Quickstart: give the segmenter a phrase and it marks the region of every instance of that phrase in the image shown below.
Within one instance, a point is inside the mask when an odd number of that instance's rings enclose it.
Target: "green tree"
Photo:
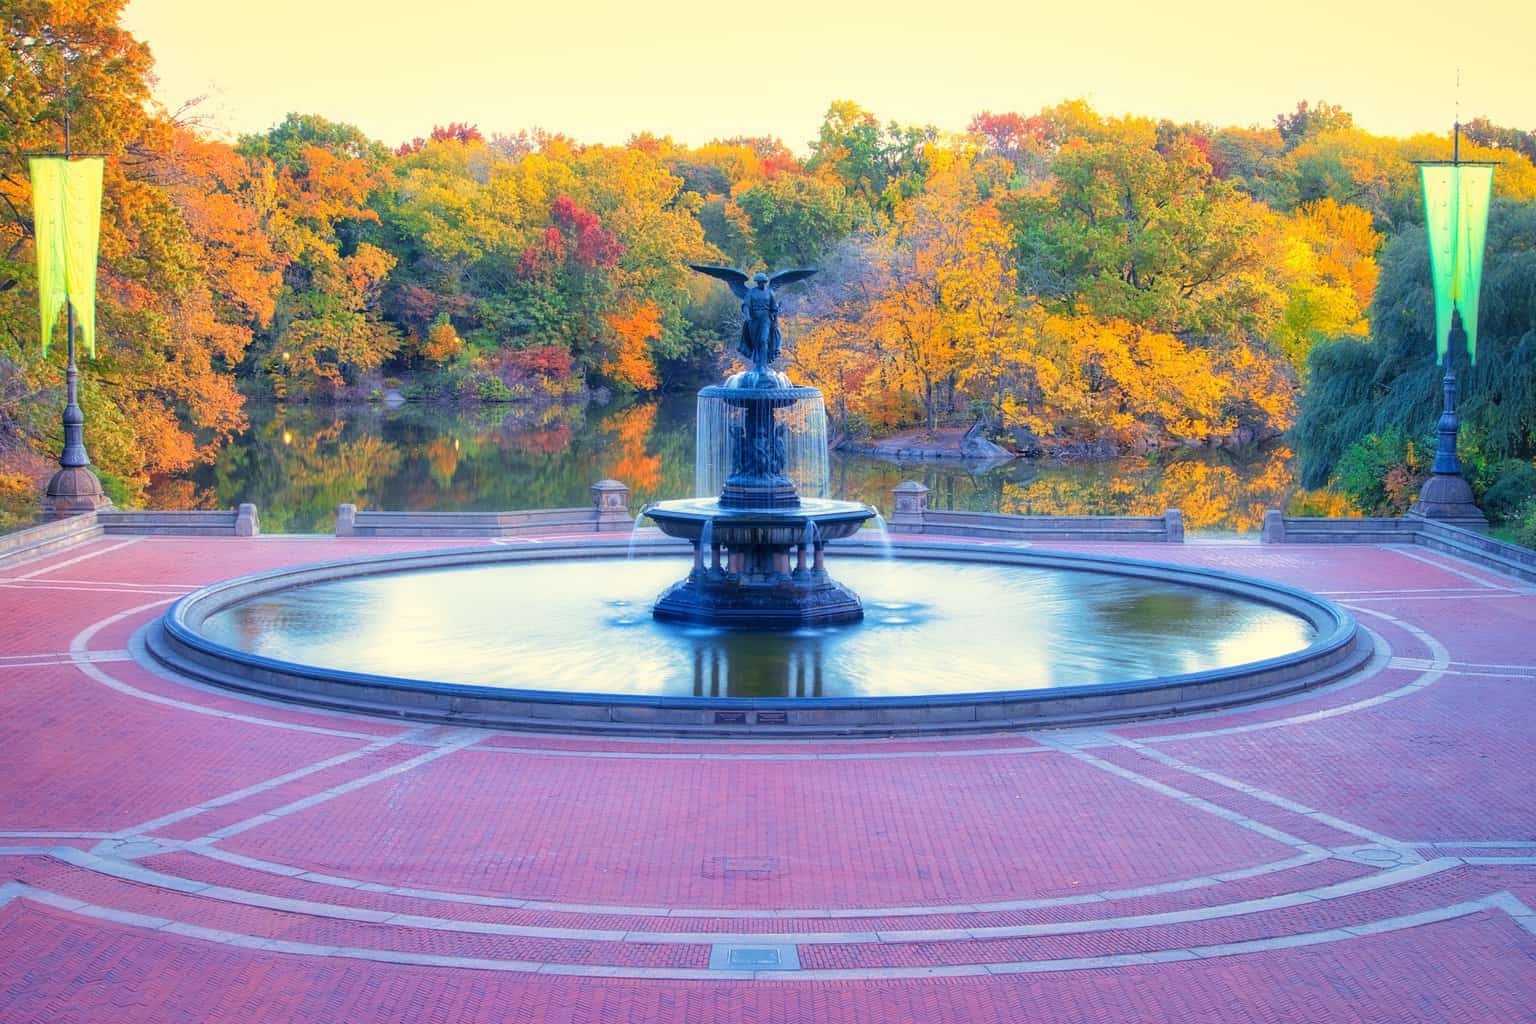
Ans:
[[[861,197],[869,208],[890,216],[901,201],[920,192],[929,172],[930,149],[939,139],[938,129],[930,125],[900,125],[894,121],[882,126],[873,114],[852,101],[838,100],[830,106],[811,148],[813,154],[806,167],[812,172],[830,175],[842,183],[851,195]]]
[[[735,196],[732,202],[744,218],[743,232],[760,262],[769,267],[810,265],[822,258],[834,242],[848,235],[854,226],[856,213],[844,187],[839,182],[803,175],[784,174],[754,185]]]
[[[1389,239],[1381,256],[1381,278],[1371,310],[1371,341],[1348,338],[1317,345],[1310,358],[1310,386],[1303,398],[1295,430],[1302,486],[1317,487],[1329,480],[1346,448],[1367,435],[1395,431],[1408,438],[1429,435],[1440,413],[1440,387],[1444,369],[1435,364],[1434,319],[1428,246],[1421,229],[1411,228]],[[1536,204],[1496,201],[1490,215],[1480,306],[1477,365],[1468,367],[1464,353],[1455,353],[1464,441],[1475,441],[1490,460],[1536,456],[1536,394],[1528,384],[1536,375]]]
[[[1105,119],[1089,126],[1091,134],[1066,138],[1055,161],[1053,181],[1043,194],[1020,196],[1005,205],[1016,236],[1021,291],[1038,297],[1055,311],[1122,319],[1186,338],[1216,340],[1269,336],[1283,301],[1272,255],[1280,240],[1281,224],[1272,212],[1239,192],[1232,183],[1214,178],[1205,148],[1191,132],[1143,119]]]

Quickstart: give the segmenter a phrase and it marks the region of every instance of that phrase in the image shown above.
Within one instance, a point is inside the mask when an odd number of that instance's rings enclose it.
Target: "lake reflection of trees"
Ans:
[[[631,486],[633,508],[649,500],[690,495],[693,489],[694,397],[672,396],[659,402],[535,408],[499,405],[452,407],[411,404],[392,411],[376,405],[334,407],[250,405],[251,427],[226,447],[216,462],[184,477],[156,480],[150,495],[155,507],[227,507],[245,500],[258,504],[264,529],[273,532],[328,532],[340,502],[384,510],[490,510],[586,506],[591,483],[608,476]],[[1183,508],[1188,529],[1258,529],[1264,508],[1281,507],[1292,488],[1290,452],[1278,451],[1245,463],[1208,455],[1165,461],[1131,458],[1081,464],[1028,459],[981,467],[956,461],[900,464],[863,456],[832,454],[830,490],[834,497],[870,502],[889,514],[892,487],[908,478],[928,485],[933,509],[1071,514],[1157,514],[1169,507]]]
[[[1232,462],[1219,457],[1184,458],[1164,463],[1134,459],[1118,460],[1102,463],[1055,465],[1042,468],[1034,480],[1004,483],[997,511],[1018,514],[1101,515],[1158,515],[1167,509],[1181,509],[1187,530],[1259,530],[1266,508],[1284,509],[1294,488],[1291,451],[1278,448],[1249,462]]]

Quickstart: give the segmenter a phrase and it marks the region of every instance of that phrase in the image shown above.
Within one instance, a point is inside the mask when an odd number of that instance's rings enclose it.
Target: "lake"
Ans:
[[[391,410],[379,405],[332,406],[249,404],[250,428],[227,445],[216,460],[179,477],[154,481],[149,497],[152,508],[226,508],[245,501],[257,504],[264,533],[324,533],[333,530],[336,508],[347,501],[374,510],[477,511],[586,506],[591,483],[610,476],[630,486],[632,509],[646,501],[692,495],[694,474],[694,397],[680,394],[654,402],[536,408],[506,405],[453,406],[410,404]],[[931,508],[1035,514],[1160,514],[1166,507],[1183,509],[1187,530],[1208,532],[1257,531],[1265,508],[1282,508],[1295,487],[1289,451],[1279,449],[1245,456],[1199,450],[1096,461],[1014,460],[991,466],[948,460],[899,463],[862,455],[832,452],[830,497],[869,502],[890,515],[892,486],[910,478],[929,486]]]

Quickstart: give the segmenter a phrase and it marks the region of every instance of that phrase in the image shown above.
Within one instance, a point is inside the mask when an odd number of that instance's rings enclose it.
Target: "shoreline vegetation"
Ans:
[[[695,396],[671,393],[658,399],[617,396],[608,401],[535,407],[530,403],[362,403],[341,405],[254,400],[248,404],[249,426],[226,445],[215,461],[176,476],[153,479],[145,494],[151,508],[225,508],[240,500],[258,504],[264,529],[276,532],[329,532],[342,501],[364,508],[422,511],[482,511],[587,505],[593,481],[613,477],[629,486],[631,509],[653,500],[694,493]],[[928,485],[934,509],[1080,515],[1159,514],[1167,507],[1181,507],[1190,530],[1255,531],[1266,508],[1284,504],[1294,489],[1293,458],[1286,448],[1247,452],[1195,449],[1105,458],[919,459],[874,456],[844,449],[831,452],[829,496],[875,504],[889,514],[894,486],[910,478]]]
[[[774,138],[725,138],[694,146],[639,130],[625,145],[593,145],[543,130],[500,134],[451,119],[393,149],[322,113],[293,113],[268,131],[227,142],[198,129],[195,109],[169,112],[153,102],[151,50],[117,24],[126,0],[69,5],[23,0],[1,14],[6,117],[0,127],[0,507],[19,508],[56,450],[65,346],[39,353],[27,154],[58,148],[67,110],[76,148],[106,155],[98,296],[99,356],[81,366],[88,446],[107,491],[120,505],[145,502],[156,487],[214,463],[249,424],[248,398],[317,403],[347,398],[550,405],[682,390],[719,379],[738,311],[728,291],[687,272],[691,261],[770,269],[816,264],[823,272],[784,293],[785,370],[825,392],[832,429],[848,445],[950,451],[955,430],[1010,451],[1092,454],[1286,447],[1295,451],[1303,505],[1382,515],[1407,508],[1439,406],[1426,246],[1415,160],[1449,158],[1450,135],[1399,138],[1369,133],[1338,105],[1309,101],[1245,127],[1106,116],[1075,99],[1032,113],[983,108],[963,129],[888,121],[848,100],[833,101],[803,151]],[[1477,367],[1461,367],[1464,451],[1475,490],[1499,521],[1536,533],[1536,392],[1516,385],[1536,372],[1536,133],[1475,118],[1463,127],[1461,158],[1496,161]]]

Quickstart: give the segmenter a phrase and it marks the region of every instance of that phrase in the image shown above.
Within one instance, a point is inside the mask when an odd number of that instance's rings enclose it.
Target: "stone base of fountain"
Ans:
[[[657,502],[644,512],[666,534],[690,541],[694,555],[691,573],[662,594],[652,610],[657,619],[743,627],[778,629],[862,620],[863,607],[857,595],[828,575],[825,565],[825,544],[852,535],[875,513],[866,504],[801,498],[793,509],[732,509],[717,498]]]
[[[708,569],[676,583],[659,597],[653,609],[654,618],[665,621],[708,623],[733,627],[785,629],[861,621],[864,609],[857,595],[819,569],[800,572],[744,574]]]

